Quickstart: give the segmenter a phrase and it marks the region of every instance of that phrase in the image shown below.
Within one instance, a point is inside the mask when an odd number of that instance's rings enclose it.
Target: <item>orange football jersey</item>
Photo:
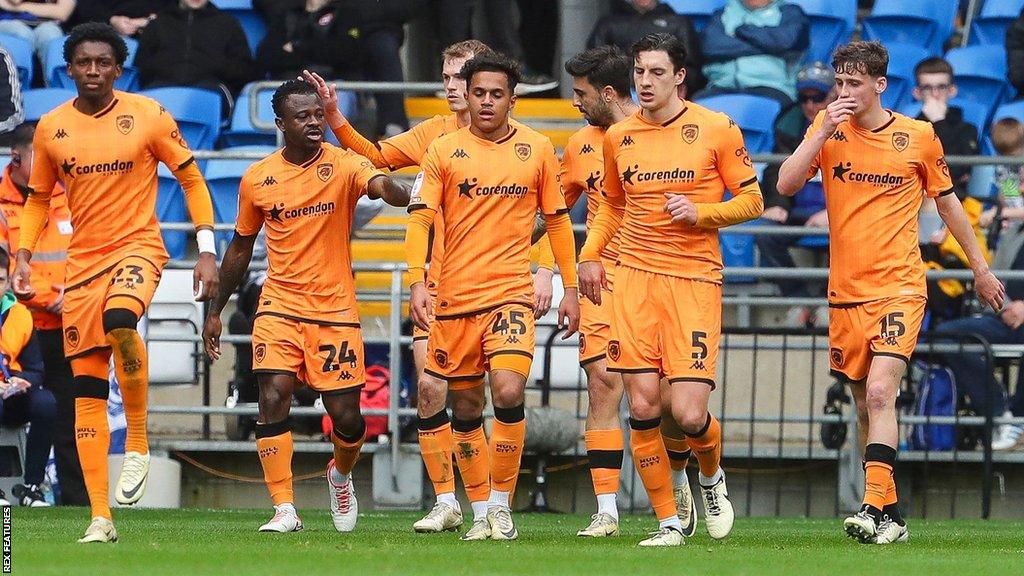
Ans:
[[[587,228],[589,229],[598,210],[603,189],[604,167],[603,146],[605,130],[595,126],[587,126],[574,133],[569,139],[564,150],[561,168],[560,180],[567,205],[571,210],[581,195],[585,194],[587,199]],[[618,256],[619,239],[617,235],[606,245],[601,256],[611,262],[615,262]]]
[[[942,148],[931,124],[891,112],[891,120],[875,130],[860,129],[853,121],[843,123],[822,147],[808,172],[808,179],[821,169],[830,229],[830,271],[828,297],[832,303],[858,303],[894,296],[926,295],[925,270],[920,256],[918,232],[918,215],[925,193],[930,197],[952,192],[953,186]],[[825,113],[819,113],[807,132],[808,136],[820,128]]]
[[[567,212],[558,180],[559,166],[552,144],[547,137],[521,124],[512,123],[510,133],[494,143],[474,136],[468,127],[441,137],[431,144],[422,165],[423,172],[414,190],[409,210],[426,207],[437,210],[444,222],[444,254],[442,260],[432,262],[432,267],[441,266],[435,314],[440,318],[486,310],[503,303],[521,303],[533,307],[533,283],[530,264],[530,238],[538,208],[549,215]]]
[[[604,189],[606,201],[624,212],[620,232],[619,264],[637,269],[672,276],[721,283],[722,260],[717,228],[751,219],[760,215],[763,204],[756,176],[739,128],[727,116],[687,101],[683,110],[671,120],[658,124],[645,119],[641,110],[607,129],[603,146],[605,174]],[[667,193],[684,194],[697,206],[697,225],[672,222],[671,215],[665,210]],[[592,259],[592,238],[599,235],[590,234],[580,260]],[[733,192],[734,198],[725,202],[726,189]]]
[[[250,166],[241,180],[236,230],[239,235],[254,235],[265,225],[268,256],[268,273],[257,314],[269,314],[296,319],[335,323],[358,323],[350,249],[350,234],[355,204],[372,179],[384,175],[362,156],[324,143],[316,156],[302,165],[293,164],[284,158],[281,150]]]
[[[93,115],[87,115],[75,109],[71,100],[40,118],[34,137],[34,159],[30,185],[34,191],[51,190],[59,180],[65,188],[74,231],[68,252],[67,282],[69,286],[80,283],[128,255],[139,255],[161,265],[167,258],[156,216],[157,184],[157,162],[163,162],[173,171],[193,161],[193,154],[180,134],[175,120],[155,101],[144,96],[115,91],[114,100],[104,109]],[[211,221],[194,224],[213,226]]]
[[[421,164],[428,147],[434,140],[445,134],[451,133],[459,129],[456,114],[450,114],[444,116],[438,115],[419,123],[407,131],[379,142],[378,146],[389,167],[393,170],[409,166],[417,166]]]

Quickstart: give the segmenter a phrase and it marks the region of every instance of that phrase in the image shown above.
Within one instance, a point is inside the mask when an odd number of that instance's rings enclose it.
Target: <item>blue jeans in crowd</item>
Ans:
[[[1008,399],[1006,389],[995,379],[993,366],[988,366],[981,354],[973,352],[943,354],[946,364],[953,371],[958,389],[967,395],[976,413],[983,416],[989,414],[1000,417],[1008,408],[1016,415],[1024,414],[1024,395],[1021,390],[1022,386],[1018,383],[1015,395],[1012,399]],[[942,333],[976,334],[984,338],[991,344],[1024,344],[1024,326],[1015,330],[1005,324],[1000,317],[992,313],[987,313],[981,316],[958,319],[940,324],[935,332]]]
[[[56,415],[56,400],[50,391],[37,386],[33,386],[24,392],[0,401],[0,425],[7,427],[20,427],[30,422],[31,426],[27,438],[25,450],[24,479],[25,483],[38,485],[43,483],[46,466],[52,446]]]

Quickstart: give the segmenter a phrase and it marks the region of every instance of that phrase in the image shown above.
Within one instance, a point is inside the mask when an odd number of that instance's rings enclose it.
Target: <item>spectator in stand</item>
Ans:
[[[24,117],[20,83],[16,66],[12,56],[0,45],[0,146],[8,146],[14,129],[23,122]]]
[[[98,22],[110,24],[123,36],[130,37],[138,37],[145,27],[163,10],[177,5],[177,0],[79,0],[77,8],[72,18],[72,24],[84,22]]]
[[[69,19],[76,5],[75,0],[0,0],[0,33],[20,37],[32,42],[40,62],[45,62],[49,43],[54,39],[63,36],[61,25]]]
[[[964,120],[961,109],[949,105],[949,101],[957,95],[957,88],[953,81],[954,72],[950,64],[940,57],[933,57],[920,62],[915,68],[916,85],[912,93],[914,98],[923,104],[917,120],[931,122],[946,155],[976,155],[978,151],[978,128]],[[960,317],[964,309],[965,284],[959,280],[945,279],[928,281],[928,308],[932,313],[933,321],[939,322]],[[934,269],[962,269],[970,266],[966,255],[951,234],[943,227],[932,237],[921,244],[922,258],[928,267]],[[971,166],[955,165],[949,167],[955,193],[962,203],[984,253],[989,258],[986,236],[980,225],[983,207],[980,201],[967,195],[967,187],[971,173]],[[936,222],[934,201],[926,198],[923,208],[923,222],[929,219]]]
[[[986,210],[982,215],[980,225],[987,228],[996,220],[999,227],[1008,227],[1012,222],[1024,220],[1024,177],[1024,166],[1014,165],[997,165],[994,183],[999,195],[999,205]],[[1002,118],[994,123],[990,129],[990,137],[997,155],[1017,157],[1024,156],[1024,124],[1014,118]]]
[[[86,506],[89,502],[77,451],[74,428],[75,416],[75,391],[70,364],[64,356],[62,318],[66,257],[72,230],[70,214],[63,188],[58,184],[53,191],[50,204],[48,221],[35,250],[32,265],[32,282],[36,296],[24,303],[31,313],[41,350],[44,369],[43,387],[51,392],[56,400],[56,415],[53,433],[55,459],[61,496],[60,502],[64,505]],[[19,242],[21,218],[29,192],[28,183],[33,157],[32,141],[35,127],[27,122],[15,130],[11,153],[11,162],[6,168],[0,181],[0,208],[7,227],[0,234],[16,250]]]
[[[690,19],[683,15],[675,13],[668,5],[658,0],[630,0],[621,12],[604,15],[596,24],[587,42],[588,48],[606,45],[613,45],[628,53],[633,43],[649,33],[667,33],[675,35],[687,48],[686,75],[684,82],[685,90],[680,94],[680,98],[686,98],[688,94],[694,94],[704,85],[701,70],[702,61],[699,38]]]
[[[31,424],[25,447],[24,483],[13,486],[12,493],[18,505],[36,507],[49,506],[40,488],[44,481],[45,469],[51,448],[56,414],[56,402],[52,393],[42,386],[44,370],[42,357],[31,314],[9,291],[10,255],[5,251],[0,251],[0,351],[0,425],[10,427]],[[0,490],[0,506],[9,506],[10,502]]]
[[[207,0],[180,0],[179,5],[162,11],[149,24],[142,33],[134,65],[139,70],[142,87],[147,89],[168,86],[189,86],[209,89],[223,94],[228,113],[234,96],[249,81],[256,77],[256,68],[242,27],[234,17],[218,9]]]
[[[775,122],[775,141],[773,153],[792,154],[802,141],[808,127],[818,113],[824,110],[837,96],[833,69],[819,62],[805,66],[798,74],[796,82],[797,102],[781,112]],[[810,180],[792,198],[777,194],[776,186],[778,178],[779,165],[773,163],[764,170],[763,185],[765,209],[761,219],[764,224],[812,227],[827,227],[828,222],[820,173]],[[757,235],[756,240],[763,267],[791,268],[796,266],[790,250],[803,236]],[[828,307],[823,305],[814,310],[804,306],[790,307],[784,324],[790,327],[826,326],[828,321]],[[809,281],[780,279],[776,282],[783,297],[811,298]]]
[[[1018,98],[1024,95],[1024,9],[1020,16],[1011,24],[1006,33],[1005,41],[1006,55],[1008,67],[1008,79],[1016,91]]]
[[[795,96],[795,74],[798,63],[809,44],[809,20],[799,6],[779,0],[728,0],[725,7],[715,12],[702,34],[702,50],[705,63],[703,70],[708,82],[708,87],[696,95],[696,99],[726,93],[756,94],[778,100],[784,108],[791,104]]]
[[[433,22],[437,33],[439,46],[445,47],[471,38],[472,18],[474,0],[431,0],[431,6],[433,13]]]

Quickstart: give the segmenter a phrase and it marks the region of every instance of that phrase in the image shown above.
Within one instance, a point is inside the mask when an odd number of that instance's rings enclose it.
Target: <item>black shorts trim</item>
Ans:
[[[595,356],[580,360],[580,366],[584,367],[594,362],[604,359],[606,359],[607,355],[606,353],[602,353]]]
[[[89,284],[93,281],[107,273],[115,267],[116,267],[118,263],[114,263],[86,279],[65,288],[65,293],[69,292]]]
[[[469,381],[483,379],[485,376],[484,372],[478,375],[460,376],[446,376],[424,367],[424,373],[438,379],[444,380],[450,383],[452,382]]]
[[[902,360],[906,364],[909,366],[910,362],[910,358],[907,357],[900,354],[888,352],[870,352],[871,357],[890,357]]]
[[[256,375],[285,375],[290,376],[298,380],[296,372],[280,369],[253,369],[252,373]]]
[[[531,353],[519,350],[500,350],[487,355],[487,358],[490,359],[496,356],[500,355],[509,354],[525,356],[533,360],[533,354]]]
[[[955,192],[955,188],[951,188],[937,194],[936,196],[939,197],[945,196],[951,194]]]
[[[552,214],[549,215],[553,216],[558,216],[570,213],[568,208],[562,208],[564,209],[559,209],[555,210]]]
[[[867,302],[841,303],[835,303],[829,302],[827,306],[831,309],[850,309],[858,307],[867,303]]]
[[[318,320],[291,315],[277,312],[267,311],[256,312],[254,319],[263,316],[270,316],[277,317],[302,323],[312,324],[320,326],[335,327],[342,327],[361,328],[361,324],[348,322],[334,322]]]
[[[450,320],[466,318],[486,313],[508,305],[520,305],[532,311],[533,309],[533,304],[519,301],[505,301],[480,309],[457,314],[447,315],[436,315],[435,320]]]
[[[317,390],[311,387],[315,391],[321,396],[340,396],[360,391],[361,389],[365,387],[365,382],[357,385],[336,390],[322,391]]]
[[[86,356],[98,351],[103,350],[112,350],[112,347],[108,345],[104,345],[100,346],[96,346],[83,351],[72,354],[65,354],[65,359],[70,362],[71,360]]]
[[[830,375],[842,381],[849,383],[858,383],[865,382],[866,378],[857,379],[853,379],[846,374],[838,370],[830,369]]]
[[[717,386],[715,381],[713,379],[694,377],[681,377],[679,378],[672,378],[668,380],[670,385],[675,383],[686,382],[695,382],[702,383],[707,385],[713,390],[715,390]]]
[[[624,374],[634,374],[653,373],[657,374],[660,373],[660,369],[656,368],[618,368],[608,367],[606,371]]]
[[[412,342],[424,341],[428,340],[428,336],[414,336],[412,340],[414,341]]]

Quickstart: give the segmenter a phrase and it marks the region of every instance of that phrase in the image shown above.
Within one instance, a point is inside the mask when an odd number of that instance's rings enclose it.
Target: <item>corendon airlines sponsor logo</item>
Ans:
[[[696,177],[695,170],[689,169],[675,168],[671,170],[657,171],[642,171],[637,163],[632,166],[627,168],[621,175],[622,182],[630,185],[647,182],[658,181],[678,183],[679,182],[693,182]]]
[[[75,156],[69,159],[65,159],[61,165],[62,171],[65,177],[74,178],[79,176],[96,174],[105,176],[122,174],[126,174],[130,172],[134,169],[134,161],[115,160],[108,162],[104,162],[92,164],[78,164]]]
[[[904,177],[886,172],[882,173],[862,172],[855,169],[851,162],[841,162],[833,167],[832,179],[845,183],[858,183],[869,184],[874,186],[894,188],[901,185],[904,181]]]
[[[306,217],[316,217],[330,214],[335,211],[336,207],[335,202],[319,202],[309,206],[304,206],[299,208],[287,209],[283,203],[275,204],[268,212],[269,218],[278,222],[282,222],[286,219]]]

